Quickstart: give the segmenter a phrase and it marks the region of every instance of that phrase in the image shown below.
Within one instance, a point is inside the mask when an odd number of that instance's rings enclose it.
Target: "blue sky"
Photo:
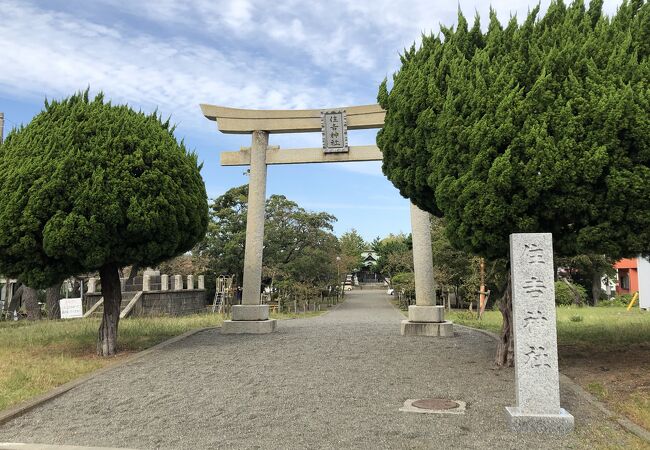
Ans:
[[[399,52],[419,40],[421,33],[437,32],[440,24],[455,25],[458,5],[470,19],[477,12],[486,19],[490,3],[480,1],[382,0],[329,1],[267,0],[93,0],[52,0],[46,1],[0,0],[0,109],[6,116],[5,133],[13,126],[27,122],[41,109],[44,98],[60,98],[90,86],[92,92],[103,91],[114,103],[124,103],[149,111],[156,108],[178,124],[177,133],[204,160],[203,176],[211,199],[233,187],[248,182],[242,167],[219,167],[219,152],[251,145],[247,135],[225,135],[200,114],[199,102],[244,108],[275,109],[323,108],[375,103],[378,84],[399,68]],[[410,230],[408,203],[382,174],[379,162],[269,167],[267,194],[283,194],[308,209],[329,211],[339,219],[334,230],[339,234],[354,227],[367,239]],[[503,23],[514,13],[521,19],[536,2],[516,0],[496,0],[491,3]],[[318,134],[300,135],[271,135],[270,144],[288,148],[322,145]],[[350,145],[373,144],[376,136],[373,131],[350,132]],[[605,10],[611,14],[620,2],[605,1]],[[550,3],[542,0],[542,10]]]

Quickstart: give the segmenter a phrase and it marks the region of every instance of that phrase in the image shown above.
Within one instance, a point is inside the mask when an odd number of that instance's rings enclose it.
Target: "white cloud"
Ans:
[[[334,0],[330,2],[278,1],[271,4],[266,0],[144,0],[127,2],[120,0],[68,0],[66,9],[57,11],[47,2],[4,0],[0,25],[3,47],[0,75],[0,94],[25,98],[60,97],[86,87],[104,90],[109,98],[148,109],[158,108],[165,114],[173,114],[173,119],[195,128],[207,129],[209,125],[200,115],[198,104],[203,102],[250,108],[318,108],[374,101],[378,81],[398,68],[398,52],[420,38],[420,33],[438,29],[439,22],[451,25],[456,21],[457,4],[433,3],[428,0],[399,1],[395,0]],[[503,22],[514,12],[522,19],[535,0],[493,0],[492,4]],[[460,6],[470,21],[476,9],[487,23],[488,4],[475,0],[460,0]],[[363,173],[381,174],[377,167],[345,165],[346,169]],[[611,13],[621,1],[607,0],[605,10]],[[550,0],[544,0],[541,6],[546,7]]]
[[[371,162],[357,162],[335,163],[332,164],[333,167],[351,172],[357,173],[362,175],[379,176],[383,177],[384,176],[381,169],[381,161],[373,161]]]
[[[103,90],[112,99],[148,109],[159,107],[164,114],[173,113],[174,119],[192,123],[207,122],[201,117],[198,104],[203,102],[254,108],[306,108],[325,103],[332,104],[337,92],[324,84],[319,86],[306,78],[301,70],[287,70],[278,62],[267,56],[207,46],[181,37],[165,40],[131,29],[112,27],[78,18],[69,14],[44,10],[17,2],[8,2],[3,5],[3,16],[0,22],[0,31],[4,44],[0,74],[0,89],[4,94],[25,97],[55,97],[64,96],[90,85],[93,90]],[[238,6],[238,17],[246,17],[244,6]]]

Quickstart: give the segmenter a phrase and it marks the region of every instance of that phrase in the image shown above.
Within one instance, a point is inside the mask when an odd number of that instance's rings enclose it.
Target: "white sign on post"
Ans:
[[[67,298],[65,299],[61,299],[60,301],[61,319],[79,318],[83,318],[82,298]]]
[[[650,309],[650,261],[642,256],[637,257],[638,279],[639,287],[638,285],[639,293],[639,308],[647,310]]]
[[[326,111],[321,111],[321,118],[323,147],[324,153],[346,153],[349,151],[347,137],[347,120],[346,111],[342,109]]]

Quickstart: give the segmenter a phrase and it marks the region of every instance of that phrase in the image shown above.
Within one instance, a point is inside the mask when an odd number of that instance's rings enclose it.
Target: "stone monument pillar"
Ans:
[[[202,290],[205,289],[205,279],[204,275],[198,275],[197,278],[198,289]]]
[[[256,334],[273,332],[277,322],[273,319],[269,320],[269,306],[260,304],[262,266],[266,189],[266,155],[269,133],[265,131],[253,131],[252,136],[252,144],[250,152],[250,165],[246,239],[244,261],[242,305],[232,305],[232,320],[224,321],[221,332],[222,334],[233,333],[252,333]]]
[[[194,288],[194,284],[193,275],[188,275],[187,278],[187,289],[189,290],[193,290]]]
[[[167,274],[163,274],[162,276],[161,274],[161,291],[165,291],[169,290],[169,277]]]
[[[174,275],[174,290],[181,290],[183,289],[183,285],[182,276],[180,275]]]
[[[574,422],[573,416],[560,407],[559,380],[557,345],[552,237],[550,233],[510,234],[510,252],[513,316],[516,399],[517,406],[505,408],[510,426],[515,431],[530,432],[567,433],[573,430]]]
[[[150,291],[151,277],[150,275],[145,273],[143,276],[143,291]]]
[[[87,286],[87,293],[91,294],[96,292],[96,285],[97,279],[93,277],[92,277],[88,279]]]
[[[429,214],[410,203],[412,234],[413,252],[416,298],[416,305],[409,306],[408,320],[401,321],[401,335],[441,336],[445,337],[454,335],[452,322],[444,320],[444,306],[436,306],[435,281],[434,283],[430,227],[430,218]]]

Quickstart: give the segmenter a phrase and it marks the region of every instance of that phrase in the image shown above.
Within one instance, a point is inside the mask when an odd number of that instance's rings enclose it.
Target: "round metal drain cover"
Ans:
[[[430,398],[428,399],[420,399],[413,402],[412,406],[422,409],[435,410],[447,410],[456,408],[460,407],[458,403],[448,399]]]

